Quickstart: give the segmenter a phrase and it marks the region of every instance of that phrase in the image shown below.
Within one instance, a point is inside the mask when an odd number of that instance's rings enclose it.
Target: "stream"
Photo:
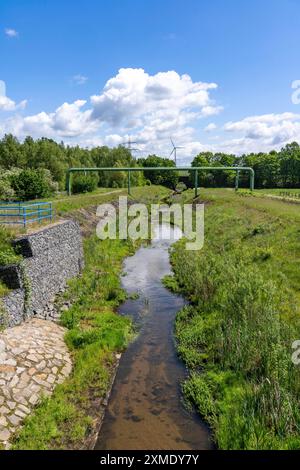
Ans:
[[[157,229],[155,238],[149,246],[140,248],[134,255],[125,260],[124,269],[125,275],[122,279],[122,285],[129,294],[139,293],[139,298],[135,300],[129,299],[121,305],[118,313],[132,317],[139,330],[137,338],[129,346],[126,352],[122,355],[96,446],[95,450],[156,450],[203,450],[212,448],[209,430],[196,413],[187,411],[183,403],[180,384],[187,374],[184,365],[177,356],[174,343],[173,331],[176,313],[185,305],[185,299],[170,292],[161,284],[161,279],[171,272],[168,250],[172,242],[182,236],[181,230],[175,227],[171,228],[172,241],[166,239],[166,232],[170,228],[161,224]]]

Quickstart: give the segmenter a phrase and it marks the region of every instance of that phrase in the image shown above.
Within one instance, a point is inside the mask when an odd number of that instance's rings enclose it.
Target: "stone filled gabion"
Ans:
[[[12,279],[12,291],[2,299],[2,307],[6,314],[1,317],[5,319],[6,326],[13,326],[19,324],[26,319],[34,316],[53,320],[57,319],[57,313],[54,304],[55,296],[64,290],[68,280],[80,274],[84,265],[82,240],[78,223],[72,220],[66,220],[19,238],[13,242],[23,256],[22,266],[12,265],[11,270],[11,276],[6,275],[6,279]],[[15,288],[17,280],[13,277],[17,275],[21,282],[20,288]]]

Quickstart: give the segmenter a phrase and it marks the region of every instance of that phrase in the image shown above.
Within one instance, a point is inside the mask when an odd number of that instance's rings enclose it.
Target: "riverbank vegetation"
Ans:
[[[121,189],[99,188],[92,193],[71,195],[71,197],[67,196],[61,196],[53,199],[53,206],[56,215],[62,217],[77,210],[96,206],[108,202],[112,202],[116,200],[121,196],[127,196],[129,200],[137,200],[138,202],[142,202],[146,204],[156,203],[170,194],[170,190],[163,186],[156,186],[135,187],[131,187],[131,194],[128,195],[127,189]]]
[[[85,241],[84,247],[86,267],[81,278],[71,281],[64,299],[72,302],[71,308],[63,313],[61,323],[69,329],[66,335],[66,341],[70,349],[74,366],[71,376],[62,384],[57,386],[52,396],[48,398],[44,398],[33,414],[25,420],[24,426],[13,442],[13,449],[48,449],[79,448],[85,444],[85,438],[93,428],[93,423],[96,414],[100,413],[100,405],[109,387],[112,370],[116,362],[115,354],[123,351],[131,337],[133,332],[130,320],[115,313],[115,309],[124,298],[124,293],[120,287],[119,276],[123,258],[131,254],[134,248],[128,242],[108,241],[101,242],[94,236]],[[99,406],[99,409],[93,409],[93,405]]]
[[[300,415],[299,410],[300,388],[300,369],[292,361],[292,343],[300,338],[299,308],[300,294],[300,272],[299,268],[300,246],[299,230],[300,222],[300,211],[296,205],[257,196],[238,195],[226,190],[202,190],[202,199],[206,200],[205,223],[205,246],[199,253],[185,251],[183,240],[177,243],[170,254],[175,277],[165,279],[169,287],[186,295],[190,302],[177,316],[175,331],[178,351],[190,371],[190,377],[182,387],[187,401],[196,406],[200,413],[211,426],[217,445],[223,449],[294,449],[300,447]]]
[[[205,247],[199,252],[187,252],[183,241],[178,242],[170,254],[175,276],[166,278],[166,285],[189,298],[189,304],[178,314],[175,329],[178,351],[190,371],[190,378],[182,385],[187,402],[196,406],[200,413],[211,426],[217,445],[225,449],[294,449],[300,446],[300,414],[298,408],[300,396],[300,370],[292,361],[292,343],[300,338],[299,310],[300,292],[300,273],[299,268],[300,240],[299,236],[300,214],[298,205],[266,197],[264,192],[236,192],[223,189],[201,189],[198,202],[205,201]],[[135,246],[129,241],[99,241],[92,235],[85,240],[85,252],[86,266],[82,277],[72,281],[64,299],[71,302],[71,308],[63,313],[62,322],[67,328],[66,341],[72,352],[74,365],[72,375],[35,409],[35,413],[25,420],[25,424],[12,445],[17,449],[78,448],[83,446],[94,425],[99,406],[108,389],[116,360],[116,355],[122,351],[134,333],[130,321],[116,314],[115,309],[125,298],[119,282],[123,258],[133,253]],[[83,211],[102,202],[114,201],[120,194],[127,194],[122,189],[111,192],[99,189],[90,194],[58,198],[54,203],[59,215],[81,217]],[[167,188],[152,186],[133,188],[131,199],[145,203],[158,202],[171,194]],[[175,202],[193,202],[193,191],[189,190],[175,196]],[[9,236],[4,228],[0,248],[9,247]]]

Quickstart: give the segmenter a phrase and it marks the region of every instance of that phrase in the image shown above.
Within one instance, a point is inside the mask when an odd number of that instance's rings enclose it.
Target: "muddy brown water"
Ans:
[[[126,259],[124,270],[126,274],[122,279],[123,286],[129,294],[138,292],[139,298],[135,300],[127,300],[119,309],[120,314],[131,316],[139,329],[139,335],[122,356],[95,449],[100,450],[154,450],[158,449],[175,450],[203,450],[212,448],[209,430],[196,413],[187,411],[182,401],[180,383],[186,376],[186,371],[182,362],[178,359],[175,348],[173,334],[175,315],[184,305],[184,299],[168,291],[161,283],[162,276],[170,273],[169,255],[168,251],[171,241],[165,239],[164,226],[150,246],[140,248],[134,256]],[[180,230],[175,228],[172,232],[173,241],[181,236]]]

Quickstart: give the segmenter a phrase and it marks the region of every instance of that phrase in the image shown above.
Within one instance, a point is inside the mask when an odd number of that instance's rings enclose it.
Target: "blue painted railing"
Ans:
[[[52,202],[38,202],[34,203],[18,202],[0,202],[0,223],[7,224],[16,224],[25,226],[31,223],[40,222],[46,219],[52,221],[53,213],[52,206]]]

